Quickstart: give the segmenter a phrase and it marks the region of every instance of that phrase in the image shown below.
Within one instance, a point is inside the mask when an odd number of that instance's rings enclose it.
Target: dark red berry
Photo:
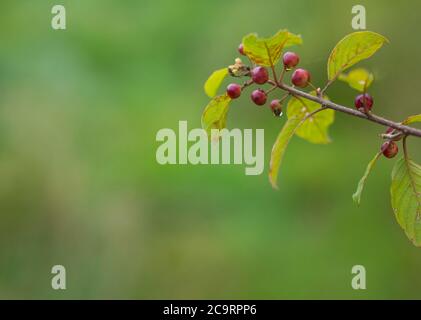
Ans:
[[[241,86],[239,84],[233,83],[231,84],[229,84],[227,88],[227,94],[231,99],[235,99],[239,97],[240,97],[241,93]]]
[[[282,106],[280,102],[280,100],[276,99],[274,100],[272,100],[270,104],[271,109],[274,115],[278,117],[282,115]]]
[[[251,73],[253,81],[258,84],[265,84],[269,79],[269,77],[267,69],[261,66],[258,66],[253,69]]]
[[[298,87],[303,88],[307,86],[310,81],[310,74],[307,70],[303,69],[296,69],[292,75],[291,80],[294,85]]]
[[[388,141],[382,144],[381,151],[385,157],[390,158],[394,158],[397,154],[399,150],[397,144],[393,141]]]
[[[388,127],[385,133],[387,134],[391,134],[395,129],[391,127]]]
[[[381,147],[381,152],[383,152],[389,147],[390,143],[390,141],[387,141],[383,143]]]
[[[242,55],[245,55],[244,51],[244,47],[242,43],[241,43],[238,48],[238,52]]]
[[[355,100],[355,107],[359,110],[361,109],[366,112],[371,110],[374,102],[372,97],[367,93],[363,94],[361,94],[356,97]]]
[[[259,89],[252,91],[251,98],[252,100],[255,104],[260,106],[265,104],[267,100],[267,96],[265,92],[263,90]]]
[[[279,108],[281,108],[281,104],[279,99],[275,99],[271,101],[270,106],[272,110]]]
[[[286,52],[283,56],[283,61],[285,69],[291,69],[298,65],[298,64],[300,60],[299,56],[296,53],[292,52]]]

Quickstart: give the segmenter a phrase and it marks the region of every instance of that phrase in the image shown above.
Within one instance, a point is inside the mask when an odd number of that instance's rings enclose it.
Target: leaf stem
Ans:
[[[403,148],[405,160],[406,163],[409,159],[409,154],[407,148],[407,136],[404,136],[403,138],[402,145],[403,143]]]
[[[333,84],[339,76],[340,74],[340,72],[338,72],[334,77],[327,82],[325,86],[321,91],[321,92],[322,97],[328,88],[329,88],[331,84]]]

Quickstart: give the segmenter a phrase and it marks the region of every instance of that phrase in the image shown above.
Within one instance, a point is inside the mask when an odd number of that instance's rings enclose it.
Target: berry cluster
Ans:
[[[250,70],[243,75],[251,77],[251,79],[243,85],[241,85],[234,83],[229,84],[226,91],[228,96],[232,99],[236,99],[240,97],[244,88],[252,84],[263,85],[269,83],[276,85],[277,83],[275,79],[271,80],[268,70],[263,66],[256,65],[251,69],[247,67],[243,67],[244,70]],[[306,87],[310,82],[310,74],[307,70],[298,68],[293,73],[291,77],[291,81],[294,86],[302,88]],[[283,69],[281,77],[283,77],[284,72],[290,71],[298,65],[300,60],[299,56],[293,52],[286,52],[283,56]],[[256,88],[251,94],[250,98],[256,105],[261,106],[265,105],[268,99],[268,95],[271,90],[267,91],[261,88]],[[270,104],[270,108],[273,114],[279,118],[282,114],[282,103],[284,99],[273,99]],[[242,61],[236,60],[236,65],[232,66],[231,74],[236,76],[236,71],[241,68]],[[238,46],[238,51],[241,55],[245,55],[243,43]],[[276,76],[274,73],[274,79]]]
[[[329,144],[329,128],[333,123],[337,112],[384,126],[388,129],[380,135],[382,139],[381,145],[367,167],[352,198],[358,206],[361,201],[361,197],[367,178],[381,156],[390,159],[396,157],[401,149],[403,154],[396,163],[392,172],[391,196],[393,210],[398,218],[399,223],[414,244],[421,247],[421,230],[414,230],[413,217],[419,215],[421,188],[420,174],[421,166],[413,161],[408,153],[407,137],[421,137],[421,130],[410,125],[421,122],[421,114],[412,115],[398,123],[373,113],[374,101],[368,90],[374,79],[374,75],[364,68],[353,69],[354,64],[369,58],[389,41],[383,36],[372,31],[358,31],[345,36],[332,50],[327,62],[327,80],[322,87],[315,86],[311,74],[300,65],[302,61],[295,52],[283,52],[284,48],[303,43],[301,37],[283,29],[270,38],[260,38],[255,34],[246,35],[238,48],[239,54],[246,57],[236,58],[234,63],[226,68],[214,71],[207,80],[204,87],[206,93],[212,100],[206,107],[202,115],[202,124],[211,139],[213,127],[220,130],[225,127],[227,114],[231,100],[240,98],[251,86],[250,97],[254,104],[260,106],[268,105],[273,116],[280,117],[285,105],[288,109],[289,116],[277,137],[270,156],[269,179],[273,188],[277,189],[279,170],[287,147],[292,137],[296,136],[315,144]],[[330,87],[337,80],[343,81],[359,93],[355,96],[353,108],[336,103],[329,99],[326,94]],[[243,82],[229,84],[224,95],[217,95],[220,86],[228,75]],[[412,222],[402,224],[402,219]],[[281,96],[275,96],[276,92],[280,92]],[[242,59],[246,60],[250,63],[243,63]],[[397,146],[402,139],[402,146]],[[405,196],[404,203],[400,200]]]
[[[252,84],[260,85],[264,85],[269,82],[272,86],[277,86],[276,74],[273,74],[274,79],[270,79],[269,71],[263,66],[256,65],[252,68],[245,66],[240,59],[236,59],[236,64],[231,67],[230,72],[233,77],[247,76],[252,78],[243,85],[235,83],[229,84],[227,88],[227,95],[232,99],[236,99],[240,97],[244,88]],[[296,68],[300,61],[300,57],[295,52],[287,52],[282,56],[283,68],[280,81],[282,81],[285,72],[294,70],[291,76],[291,82],[294,87],[304,88],[311,84],[311,76],[308,70],[300,68]],[[385,133],[389,138],[381,147],[381,151],[385,157],[392,158],[396,156],[398,152],[398,147],[395,141],[403,137],[395,129],[389,128]],[[356,109],[363,113],[370,114],[374,103],[373,97],[369,94],[365,92],[356,96],[354,103]],[[256,105],[261,106],[265,105],[268,99],[268,95],[272,90],[265,91],[260,87],[251,92],[251,99]],[[270,108],[273,114],[278,117],[282,116],[282,104],[286,97],[279,99],[273,99],[270,103]],[[243,44],[239,44],[238,51],[242,56],[246,55]]]

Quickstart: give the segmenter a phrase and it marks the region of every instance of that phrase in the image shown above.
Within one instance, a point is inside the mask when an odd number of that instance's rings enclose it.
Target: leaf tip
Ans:
[[[360,198],[358,194],[357,193],[357,192],[353,194],[352,197],[354,203],[358,208],[360,205]]]
[[[270,175],[269,178],[272,188],[277,191],[279,190],[279,188],[277,184],[276,180],[274,180]]]
[[[222,82],[228,74],[228,68],[223,68],[215,71],[209,76],[204,85],[204,90],[206,94],[209,98],[214,98],[217,94],[217,92]]]
[[[205,93],[209,98],[213,98],[215,95],[210,92],[209,91],[205,83],[204,89]]]

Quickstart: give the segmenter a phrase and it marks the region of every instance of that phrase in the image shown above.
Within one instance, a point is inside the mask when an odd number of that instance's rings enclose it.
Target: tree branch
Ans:
[[[279,83],[278,86],[281,89],[288,92],[292,95],[302,97],[317,103],[325,107],[357,117],[368,120],[375,123],[388,127],[391,127],[401,132],[406,135],[421,137],[421,130],[395,122],[379,116],[372,114],[367,114],[351,108],[337,104],[331,101],[326,100],[319,96],[314,96],[308,93],[287,85],[283,83]]]

